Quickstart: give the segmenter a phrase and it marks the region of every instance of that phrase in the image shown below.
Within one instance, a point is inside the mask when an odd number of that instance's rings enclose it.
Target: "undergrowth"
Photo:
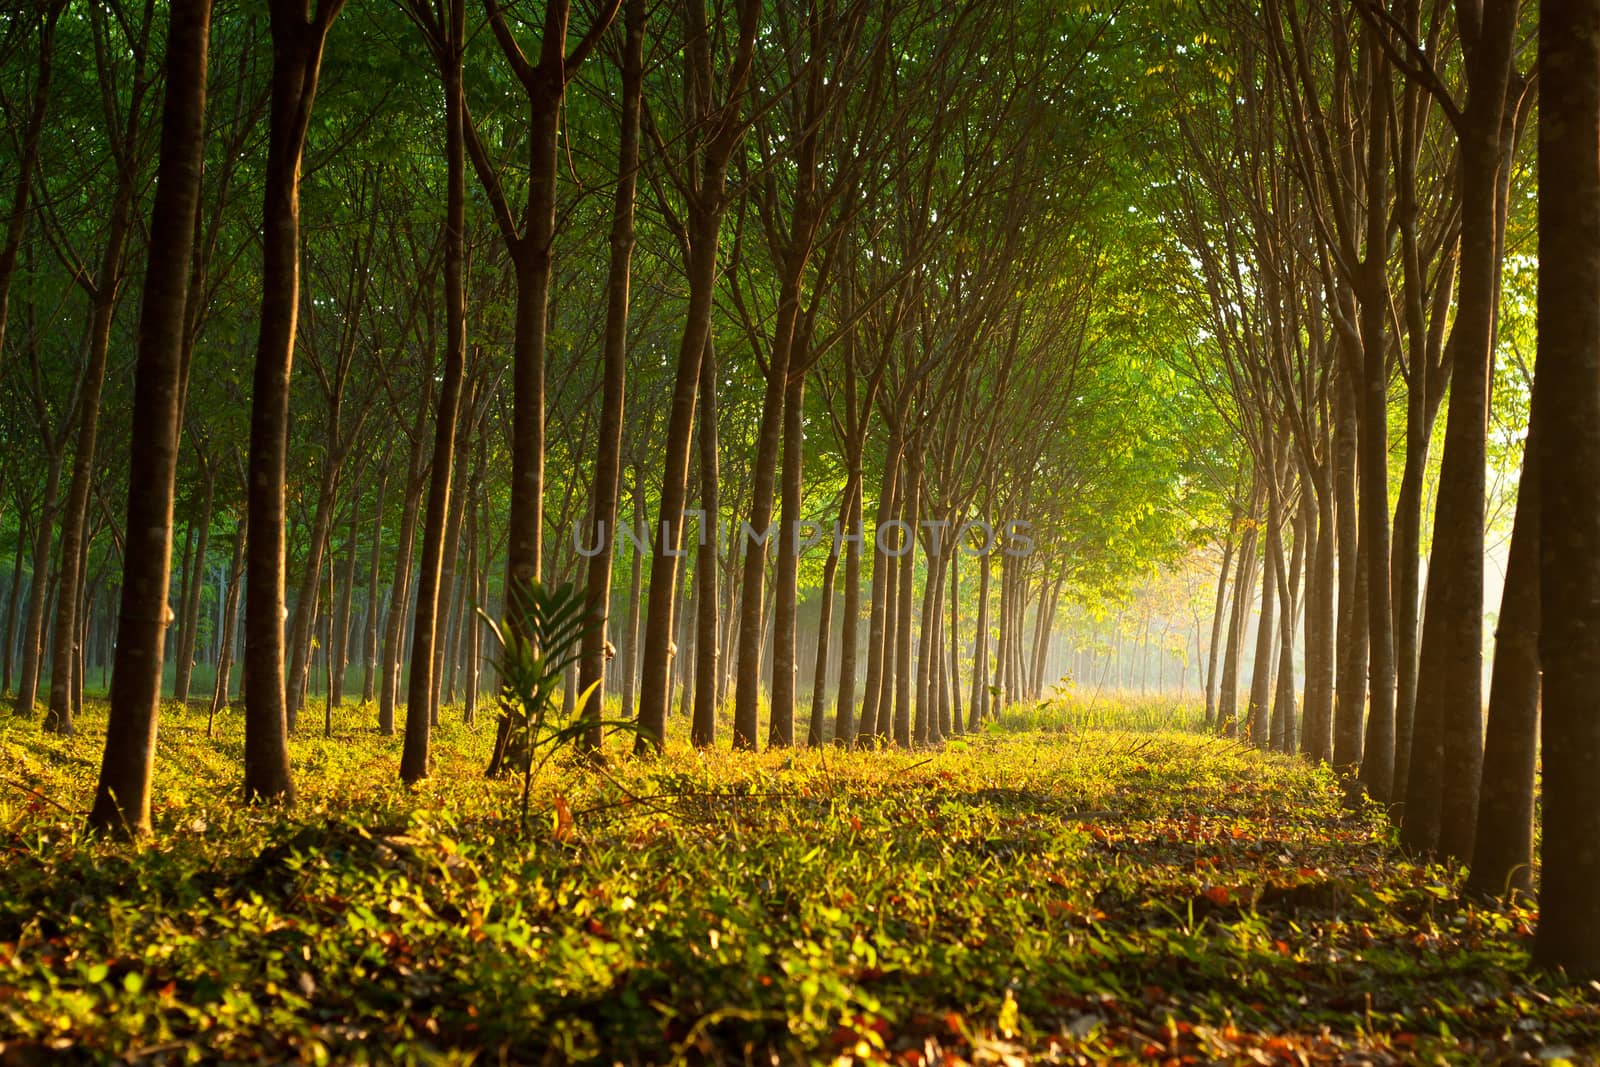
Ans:
[[[642,1063],[1414,1062],[1581,1058],[1600,1041],[1600,994],[1527,972],[1532,914],[1463,900],[1454,871],[1405,862],[1381,813],[1344,811],[1330,774],[1188,730],[1193,713],[1085,707],[1012,710],[997,727],[927,753],[691,752],[678,735],[659,761],[553,762],[533,782],[534,833],[518,839],[516,783],[482,778],[494,724],[464,727],[447,708],[433,776],[413,793],[398,785],[399,739],[378,737],[365,710],[344,712],[332,741],[306,732],[291,743],[300,803],[291,812],[239,806],[242,723],[230,711],[207,741],[204,713],[169,708],[161,724],[154,839],[136,847],[89,839],[79,830],[98,764],[105,709],[91,705],[77,737],[59,740],[15,719],[0,726],[0,1061]]]

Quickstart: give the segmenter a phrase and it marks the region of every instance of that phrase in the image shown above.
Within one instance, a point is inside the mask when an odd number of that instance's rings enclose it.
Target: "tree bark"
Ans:
[[[854,743],[857,727],[855,700],[861,605],[860,598],[863,506],[861,456],[859,448],[850,453],[850,470],[846,487],[848,503],[845,512],[845,564],[838,684],[835,696],[835,725],[833,737],[835,745],[848,745]],[[854,388],[847,388],[847,402],[855,406]],[[853,373],[849,382],[853,387]]]
[[[388,468],[386,463],[379,479],[366,588],[366,605],[362,647],[363,669],[362,703],[371,703],[375,697],[374,678],[377,669],[380,621],[382,607],[379,583],[384,527],[384,508],[388,478]]]
[[[1353,771],[1360,762],[1366,693],[1368,616],[1363,595],[1365,579],[1357,502],[1359,477],[1359,393],[1354,378],[1355,358],[1347,353],[1339,374],[1335,448],[1336,540],[1338,555],[1338,613],[1336,646],[1338,661],[1333,728],[1332,765],[1342,774]]]
[[[211,725],[217,712],[228,702],[232,667],[239,614],[238,610],[244,569],[247,522],[241,515],[236,532],[223,613],[223,623],[211,704],[208,719],[207,736],[211,737]]]
[[[1539,563],[1541,463],[1535,425],[1529,425],[1496,635],[1481,786],[1481,813],[1476,825],[1469,887],[1495,897],[1517,894],[1527,897],[1533,893],[1534,824],[1540,684],[1539,638],[1541,597]]]
[[[285,571],[285,501],[290,385],[299,297],[299,205],[300,168],[326,36],[343,0],[318,0],[315,13],[307,21],[305,0],[270,0],[270,22],[273,47],[267,160],[264,178],[262,298],[253,386],[248,474],[248,520],[246,577],[245,800],[294,800],[288,757],[284,662]]]
[[[718,640],[718,553],[720,514],[719,432],[717,402],[717,362],[714,347],[709,339],[702,359],[698,400],[700,408],[699,444],[700,488],[702,518],[695,562],[695,601],[697,610],[694,667],[695,684],[691,728],[691,743],[697,747],[711,747],[715,742],[718,696],[720,648]]]
[[[647,14],[645,0],[626,0],[624,7],[624,41],[619,65],[622,85],[616,190],[613,198],[604,341],[602,398],[591,497],[591,541],[600,550],[587,562],[586,591],[589,614],[600,622],[584,634],[580,654],[578,687],[581,692],[598,685],[585,712],[593,723],[582,739],[583,746],[598,751],[602,741],[599,723],[602,707],[611,597],[611,585],[620,489],[632,253],[636,244],[635,203],[640,151],[644,42]],[[702,406],[712,405],[705,397],[705,374],[701,378]],[[712,521],[715,527],[715,508],[707,504]],[[714,691],[710,723],[714,734]],[[699,724],[700,706],[697,693],[696,716]]]
[[[898,605],[895,639],[894,740],[900,748],[910,748],[912,741],[912,687],[914,683],[912,672],[914,585],[915,574],[916,534],[920,510],[923,463],[923,442],[919,435],[913,439],[905,472],[905,490],[900,501],[900,516],[905,528],[904,551],[898,560]]]
[[[1222,628],[1227,606],[1228,576],[1235,547],[1235,533],[1231,524],[1224,542],[1224,550],[1218,575],[1212,620],[1210,642],[1207,654],[1204,682],[1205,694],[1205,722],[1208,727],[1216,722],[1218,678],[1217,671],[1219,650],[1222,643]]]
[[[891,432],[880,483],[873,539],[873,566],[863,701],[857,735],[869,738],[878,731],[878,712],[888,668],[885,639],[888,629],[890,586],[897,566],[883,550],[880,538],[885,525],[893,515],[902,440],[897,430]]]
[[[1459,123],[1461,194],[1461,251],[1456,313],[1450,341],[1453,358],[1419,661],[1417,709],[1401,839],[1410,848],[1471,862],[1482,762],[1483,555],[1489,387],[1501,258],[1500,229],[1504,224],[1499,194],[1500,168],[1505,164],[1506,110],[1511,88],[1512,51],[1518,4],[1513,0],[1484,3],[1466,55],[1467,103]]]
[[[215,471],[206,467],[195,555],[183,612],[175,671],[174,700],[184,704],[188,702],[200,611],[201,591],[204,587],[207,555],[209,547],[209,531],[214,500]]]
[[[173,0],[170,7],[161,144],[136,358],[134,406],[140,415],[130,443],[130,473],[122,591],[106,739],[89,827],[132,835],[150,832],[150,791],[162,680],[172,537],[172,520],[181,420],[181,363],[190,260],[201,186],[211,0]]]
[[[805,373],[801,371],[790,376],[784,397],[781,471],[779,548],[775,568],[773,640],[773,678],[768,743],[770,747],[792,747],[794,743],[794,725],[798,668],[796,649],[798,596],[799,528],[802,523],[802,496]]]
[[[1540,965],[1563,968],[1571,981],[1600,976],[1600,781],[1600,721],[1594,714],[1595,693],[1600,692],[1600,419],[1600,191],[1600,4],[1593,0],[1544,0],[1540,10],[1541,112],[1539,126],[1539,211],[1538,356],[1532,415],[1547,456],[1560,458],[1561,477],[1544,479],[1540,487],[1540,657],[1543,668],[1543,807],[1541,911],[1532,954]]]
[[[79,605],[82,592],[82,555],[86,547],[85,526],[96,455],[102,392],[118,289],[124,272],[123,251],[132,223],[137,180],[132,159],[124,159],[119,165],[116,188],[109,210],[108,234],[101,261],[90,289],[91,309],[87,358],[78,399],[78,425],[71,477],[62,512],[59,544],[58,587],[52,632],[50,698],[43,728],[67,736],[73,733],[72,673],[78,657]],[[122,146],[124,152],[135,151],[131,143]]]
[[[466,340],[465,245],[465,151],[462,55],[466,40],[464,0],[445,0],[440,11],[440,31],[433,43],[446,103],[447,203],[445,225],[444,276],[447,338],[439,390],[414,620],[400,778],[409,785],[427,777],[431,770],[431,732],[437,688],[435,646],[439,637],[441,589],[448,589],[444,556],[457,458],[457,430],[461,419]],[[519,386],[514,418],[519,446],[524,413],[522,409],[522,354],[519,343],[515,374]],[[528,459],[513,446],[514,486],[517,468]],[[513,531],[518,513],[518,488],[513,488]],[[541,392],[539,450],[539,464],[542,470],[542,396]],[[533,577],[538,575],[537,531],[533,551]],[[512,573],[526,578],[513,563]]]
[[[409,615],[416,528],[424,480],[427,470],[424,459],[426,415],[432,396],[432,375],[428,375],[412,434],[412,445],[396,547],[396,557],[385,620],[379,684],[379,731],[384,737],[395,733],[395,708],[405,641],[404,620]]]

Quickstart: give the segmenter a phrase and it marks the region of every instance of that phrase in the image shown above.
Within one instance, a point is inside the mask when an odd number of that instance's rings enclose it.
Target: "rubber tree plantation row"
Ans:
[[[764,757],[911,768],[1019,729],[1091,747],[1126,729],[1199,731],[1291,792],[1322,780],[1386,853],[1529,925],[1528,962],[1561,980],[1600,976],[1600,0],[994,2],[990,0],[281,0],[28,0],[0,29],[0,683],[12,712],[0,785],[66,812],[98,848],[146,849],[161,835],[167,723],[201,731],[181,751],[226,753],[235,804],[290,825],[332,772],[295,754],[317,737],[420,805],[469,776],[529,835],[548,809],[557,843],[575,848],[574,781],[642,784],[674,760]],[[44,745],[62,762],[84,742],[102,755],[91,793],[17,771]]]

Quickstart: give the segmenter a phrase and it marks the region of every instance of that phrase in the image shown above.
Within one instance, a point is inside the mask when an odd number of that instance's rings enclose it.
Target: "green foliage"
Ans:
[[[517,753],[516,763],[523,776],[520,823],[526,833],[532,784],[535,771],[563,747],[575,743],[592,724],[584,720],[583,712],[599,683],[591,684],[574,703],[569,721],[553,723],[567,670],[578,662],[583,638],[602,623],[587,616],[585,597],[570,583],[549,590],[538,581],[511,587],[513,607],[511,616],[502,626],[479,610],[500,648],[492,657],[501,683],[496,704],[508,725],[504,739],[505,751]],[[546,750],[536,765],[535,758],[540,749]]]
[[[565,796],[571,810],[525,837],[511,808],[519,786],[478,776],[490,739],[442,716],[438,773],[414,793],[395,781],[395,744],[365,731],[291,743],[303,794],[294,812],[240,809],[234,801],[242,723],[231,713],[207,742],[203,715],[173,708],[164,715],[152,843],[131,847],[83,837],[75,807],[89,796],[104,710],[92,705],[77,738],[43,737],[32,725],[0,720],[0,851],[0,1037],[7,1062],[148,1060],[313,1062],[891,1062],[1501,1062],[1594,1048],[1600,1037],[1600,995],[1524,974],[1532,912],[1486,908],[1460,895],[1455,871],[1405,861],[1380,814],[1345,812],[1331,774],[1195,733],[1139,730],[1106,708],[1101,726],[965,738],[959,751],[913,754],[692,752],[674,735],[662,760],[609,766],[552,760],[532,783],[541,807]]]

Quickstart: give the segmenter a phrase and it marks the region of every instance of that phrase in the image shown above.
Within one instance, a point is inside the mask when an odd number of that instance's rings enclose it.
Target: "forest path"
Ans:
[[[414,794],[395,781],[399,740],[349,728],[332,742],[304,734],[292,743],[301,801],[291,814],[237,807],[238,716],[224,716],[218,740],[205,740],[203,714],[171,713],[163,724],[155,845],[137,848],[84,841],[67,813],[88,799],[105,711],[92,705],[77,738],[44,737],[33,724],[0,719],[0,1038],[0,1064],[111,1059],[143,1050],[145,1062],[177,1061],[187,1049],[209,1058],[346,1059],[367,1048],[406,1059],[544,1061],[1014,1063],[1148,1059],[1173,1062],[1483,1062],[1567,1055],[1600,1042],[1600,996],[1522,976],[1533,913],[1464,902],[1450,873],[1404,862],[1381,815],[1343,811],[1330,773],[1197,733],[1089,728],[988,732],[928,753],[693,753],[678,744],[658,763],[621,761],[605,772],[554,767],[535,786],[535,824],[523,839],[512,821],[514,785],[481,778],[488,728],[443,727],[435,776]]]

